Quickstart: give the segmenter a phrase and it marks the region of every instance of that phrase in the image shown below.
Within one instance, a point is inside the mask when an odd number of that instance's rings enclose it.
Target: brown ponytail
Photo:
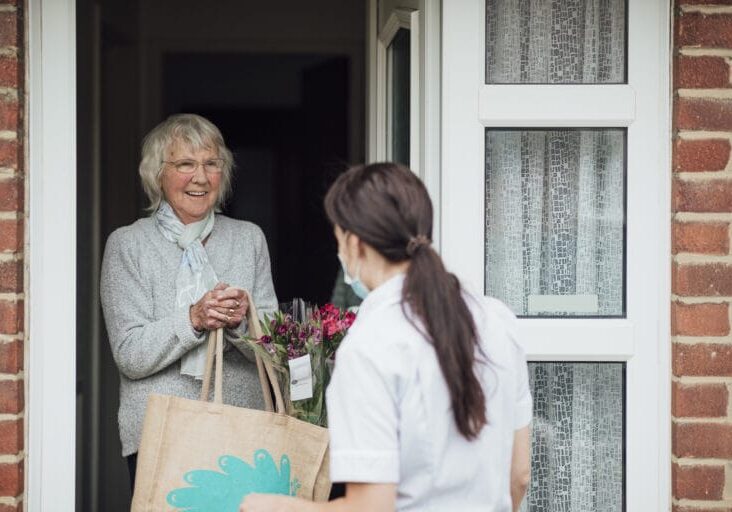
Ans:
[[[391,262],[411,261],[404,284],[402,306],[408,319],[406,307],[420,320],[435,351],[449,391],[454,417],[459,431],[468,440],[474,439],[486,423],[485,394],[476,373],[476,353],[481,352],[473,318],[463,297],[459,280],[452,274],[447,272],[440,257],[431,246],[433,209],[428,193],[422,182],[407,168],[390,162],[355,167],[342,174],[331,187],[325,198],[325,208],[330,221],[345,230],[353,233]]]

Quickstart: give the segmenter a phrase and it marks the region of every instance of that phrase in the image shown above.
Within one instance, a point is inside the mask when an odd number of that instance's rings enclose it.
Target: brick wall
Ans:
[[[732,257],[730,237],[732,230],[732,162],[730,155],[732,134],[732,0],[677,0],[675,9],[674,66],[673,226],[672,327],[673,386],[672,390],[673,442],[672,492],[675,512],[732,511],[732,335],[730,331],[732,312]]]
[[[24,234],[23,93],[24,71],[23,66],[24,36],[23,9],[22,2],[0,0],[0,512],[21,510],[24,481],[23,471],[24,447],[24,389],[23,370],[24,320]]]

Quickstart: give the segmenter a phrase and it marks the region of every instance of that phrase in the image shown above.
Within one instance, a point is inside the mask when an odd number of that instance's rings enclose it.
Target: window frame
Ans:
[[[391,96],[390,91],[391,81],[389,49],[395,37],[400,29],[408,30],[410,34],[410,158],[409,166],[414,172],[419,173],[419,128],[420,120],[419,101],[420,79],[419,69],[420,53],[419,26],[420,10],[411,8],[399,7],[391,11],[382,29],[378,32],[377,41],[377,122],[380,127],[376,141],[376,161],[385,161],[391,159]]]
[[[367,163],[377,162],[386,160],[386,78],[386,47],[399,27],[387,27],[396,10],[409,12],[410,46],[410,167],[424,182],[432,199],[434,215],[433,236],[434,246],[439,249],[441,237],[440,219],[441,195],[442,110],[441,105],[442,83],[442,0],[367,0],[367,81],[367,142]],[[406,24],[406,17],[402,14],[400,23]],[[396,15],[397,20],[391,20],[392,25],[401,18]]]

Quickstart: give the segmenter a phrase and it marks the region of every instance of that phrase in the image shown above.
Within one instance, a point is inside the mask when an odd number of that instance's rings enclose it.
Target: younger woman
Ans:
[[[526,491],[529,477],[529,426],[532,412],[525,356],[516,341],[516,318],[502,302],[467,291],[453,274],[446,271],[440,258],[431,245],[433,209],[425,186],[409,169],[393,164],[375,164],[351,169],[339,177],[326,195],[325,208],[334,229],[346,281],[364,299],[355,322],[338,351],[335,369],[327,394],[329,423],[331,480],[346,483],[346,497],[327,503],[313,503],[281,496],[249,495],[242,504],[241,512],[330,511],[516,511]]]

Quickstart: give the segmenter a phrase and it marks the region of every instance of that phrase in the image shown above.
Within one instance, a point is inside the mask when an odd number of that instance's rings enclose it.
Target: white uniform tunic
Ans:
[[[485,393],[488,424],[476,439],[469,442],[459,433],[452,414],[448,390],[433,347],[409,322],[402,311],[401,298],[404,275],[398,275],[371,292],[360,307],[357,319],[337,352],[335,368],[327,393],[330,437],[331,479],[336,482],[397,483],[397,511],[511,511],[510,470],[514,431],[531,423],[532,407],[525,355],[516,342],[516,318],[499,300],[464,294],[471,309],[488,363],[479,367]]]

